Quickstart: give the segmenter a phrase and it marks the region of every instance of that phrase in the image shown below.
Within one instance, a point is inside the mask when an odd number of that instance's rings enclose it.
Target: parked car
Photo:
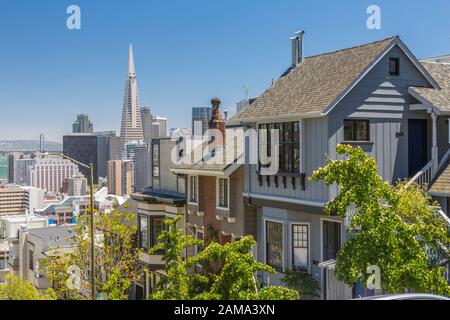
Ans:
[[[380,295],[367,297],[356,299],[357,300],[450,300],[448,297],[440,296],[431,294],[413,293],[407,293],[405,294],[396,294]]]

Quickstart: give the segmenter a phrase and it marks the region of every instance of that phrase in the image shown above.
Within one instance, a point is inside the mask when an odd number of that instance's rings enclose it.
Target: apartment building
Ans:
[[[25,187],[14,185],[7,185],[3,186],[0,186],[0,216],[4,215],[8,215],[25,214],[26,211],[31,213],[38,209],[42,208],[44,205],[44,190],[37,188],[29,186]]]
[[[152,247],[157,243],[159,234],[164,230],[163,220],[166,218],[173,218],[179,215],[185,216],[185,177],[174,175],[170,170],[177,165],[172,162],[171,153],[178,148],[177,141],[174,141],[169,138],[153,138],[150,150],[151,164],[151,177],[150,186],[144,187],[142,192],[131,193],[131,198],[135,203],[137,213],[138,235],[138,245],[143,251],[141,257],[141,265],[146,271],[144,277],[140,281],[136,282],[131,293],[132,298],[138,299],[143,299],[148,298],[159,278],[164,275],[164,265],[162,261],[162,252],[158,252],[152,255],[147,253],[148,249]],[[180,229],[185,227],[183,219],[179,224]]]

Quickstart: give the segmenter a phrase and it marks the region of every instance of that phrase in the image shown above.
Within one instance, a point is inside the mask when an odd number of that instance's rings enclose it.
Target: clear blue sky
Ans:
[[[169,118],[169,127],[189,127],[192,107],[209,105],[210,97],[217,96],[222,99],[222,107],[234,111],[235,102],[243,98],[246,83],[251,96],[259,95],[290,63],[290,43],[288,39],[297,29],[305,29],[305,54],[309,55],[351,46],[398,34],[418,58],[450,53],[450,0],[395,1],[367,0],[340,1],[272,0],[166,0],[150,1],[116,0],[50,1],[0,0],[0,139],[37,138],[42,131],[49,140],[61,141],[61,134],[71,131],[71,125],[78,113],[88,113],[94,123],[95,130],[119,130],[123,92],[127,63],[127,46],[133,43],[141,102],[150,104],[155,114]],[[366,10],[369,4],[379,4],[382,15],[382,30],[371,30],[366,29]],[[66,27],[66,7],[74,3],[81,7],[82,29],[69,31]]]

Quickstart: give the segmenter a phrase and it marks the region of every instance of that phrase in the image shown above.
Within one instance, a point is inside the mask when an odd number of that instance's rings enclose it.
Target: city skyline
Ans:
[[[303,1],[263,2],[259,4],[230,1],[225,3],[200,1],[195,12],[188,11],[190,5],[182,1],[159,3],[117,1],[105,7],[99,2],[79,1],[82,22],[81,30],[68,30],[65,23],[67,18],[66,9],[70,2],[60,3],[5,3],[0,22],[0,36],[5,40],[4,49],[0,54],[0,66],[4,72],[0,77],[4,86],[0,101],[4,119],[9,119],[0,128],[1,139],[38,139],[40,133],[45,133],[47,141],[61,142],[63,134],[70,132],[73,119],[77,114],[87,113],[98,131],[113,130],[120,131],[124,67],[128,44],[133,43],[139,67],[141,106],[151,106],[152,112],[169,119],[168,127],[189,127],[191,108],[207,106],[211,97],[218,96],[223,102],[223,108],[233,112],[236,103],[244,98],[244,86],[248,84],[250,96],[257,96],[289,66],[289,41],[287,35],[292,34],[292,30],[305,29],[305,52],[307,56],[380,39],[398,33],[421,59],[450,52],[450,42],[445,14],[450,8],[448,1],[434,1],[425,6],[419,3],[378,1],[382,14],[382,30],[369,30],[366,25],[368,1],[341,3],[312,4]],[[397,15],[406,3],[410,8],[407,15]],[[248,23],[248,18],[252,18],[253,23]]]

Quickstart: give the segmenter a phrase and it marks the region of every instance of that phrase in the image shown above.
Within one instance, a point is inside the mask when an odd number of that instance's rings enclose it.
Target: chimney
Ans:
[[[291,62],[292,60],[292,68],[295,68],[296,64],[297,66],[298,60],[297,54],[298,52],[298,37],[292,37],[290,38],[291,42],[292,56]]]
[[[212,108],[212,113],[211,118],[209,122],[209,129],[216,129],[221,132],[222,136],[222,140],[221,142],[219,137],[210,137],[210,142],[215,141],[216,146],[219,148],[223,148],[225,140],[225,122],[222,117],[220,113],[219,107],[221,102],[219,98],[214,98],[211,100]]]
[[[298,43],[297,54],[298,63],[301,63],[303,59],[303,37],[305,33],[305,31],[303,30],[296,32],[296,37],[298,38],[297,43]]]
[[[224,121],[227,121],[228,119],[228,110],[224,110]]]
[[[296,36],[290,38],[291,42],[292,59],[292,68],[295,68],[298,64],[302,62],[303,58],[303,35],[306,33],[302,30],[297,32],[296,31]]]

